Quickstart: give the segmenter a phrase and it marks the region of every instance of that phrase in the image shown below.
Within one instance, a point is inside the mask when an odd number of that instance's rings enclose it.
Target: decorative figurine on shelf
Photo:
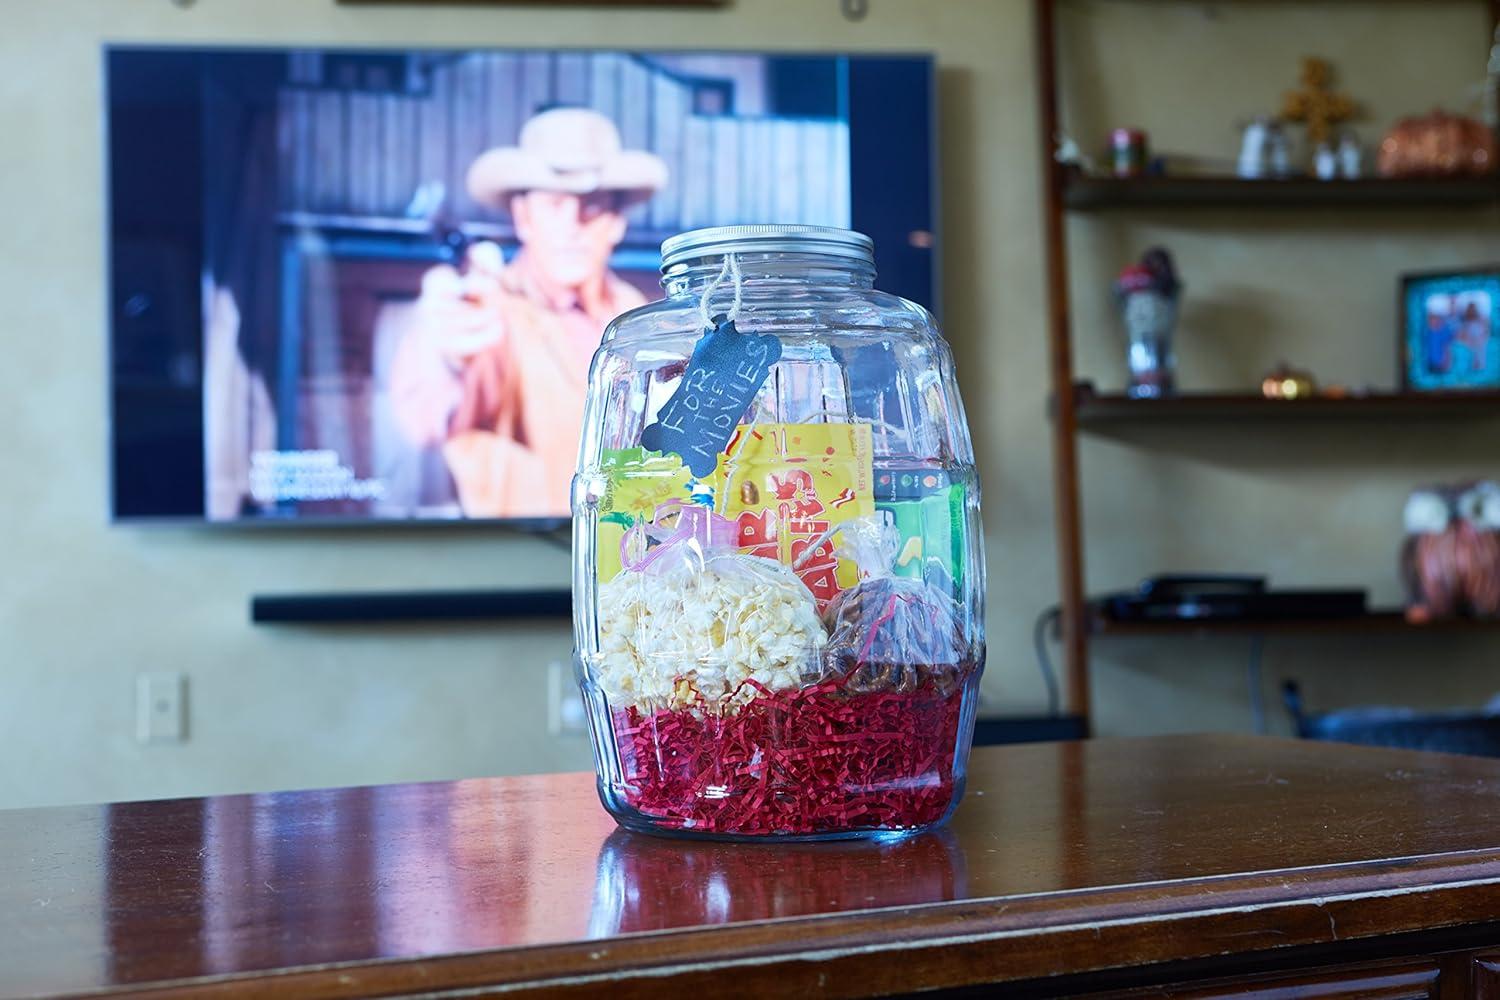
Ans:
[[[1269,133],[1272,123],[1270,119],[1262,116],[1254,119],[1244,128],[1236,171],[1238,177],[1245,179],[1261,179],[1269,173]]]
[[[1314,57],[1304,57],[1300,79],[1303,89],[1287,92],[1284,97],[1282,115],[1286,121],[1306,123],[1308,147],[1314,150],[1329,142],[1332,127],[1353,118],[1356,113],[1356,104],[1348,95],[1331,91],[1332,67],[1326,60]]]
[[[1403,509],[1406,538],[1401,551],[1400,570],[1407,597],[1406,617],[1416,624],[1466,614],[1485,618],[1500,617],[1500,483],[1489,481],[1454,486],[1435,486],[1414,490]]]
[[[1363,173],[1363,151],[1356,135],[1350,130],[1345,129],[1341,134],[1337,150],[1339,176],[1345,179],[1359,179]]]
[[[1321,180],[1346,179],[1357,179],[1362,175],[1363,153],[1359,142],[1353,131],[1345,129],[1339,133],[1336,143],[1332,140],[1319,144],[1314,151],[1314,175]]]
[[[1139,177],[1147,173],[1148,155],[1148,142],[1146,133],[1142,130],[1134,128],[1116,128],[1110,134],[1110,153],[1111,171],[1114,176],[1124,178]]]
[[[1407,118],[1400,121],[1388,132],[1380,144],[1376,169],[1383,177],[1446,177],[1487,174],[1497,168],[1496,136],[1482,121],[1435,110],[1427,116]]]
[[[1278,364],[1263,380],[1261,384],[1262,395],[1267,399],[1296,400],[1309,398],[1317,392],[1316,382],[1311,373],[1293,368],[1283,361]]]
[[[1065,133],[1060,132],[1055,136],[1056,146],[1054,153],[1054,159],[1058,164],[1075,169],[1085,174],[1092,174],[1098,171],[1094,160],[1083,153],[1077,141]]]
[[[1286,131],[1279,121],[1274,123],[1270,134],[1269,145],[1270,171],[1272,177],[1279,178],[1288,177],[1292,174],[1290,144]]]
[[[1333,146],[1325,142],[1318,145],[1314,152],[1314,175],[1321,180],[1329,180],[1336,179],[1339,175],[1339,160],[1338,155]]]
[[[1152,247],[1144,253],[1139,263],[1128,266],[1121,272],[1115,284],[1115,291],[1128,341],[1127,362],[1129,372],[1127,395],[1138,398],[1153,398],[1172,393],[1175,380],[1175,356],[1172,343],[1181,288],[1170,253],[1162,247]]]
[[[1287,176],[1290,171],[1290,156],[1285,132],[1278,120],[1268,116],[1258,116],[1245,127],[1236,172],[1239,177],[1246,179],[1274,178]]]

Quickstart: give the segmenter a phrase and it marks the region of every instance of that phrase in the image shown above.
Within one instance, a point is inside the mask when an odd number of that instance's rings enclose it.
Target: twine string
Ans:
[[[719,273],[705,289],[699,303],[699,313],[702,327],[707,330],[714,327],[711,311],[711,300],[727,279],[732,283],[732,301],[727,316],[731,323],[738,320],[742,304],[743,278],[737,257],[734,253],[726,253]]]

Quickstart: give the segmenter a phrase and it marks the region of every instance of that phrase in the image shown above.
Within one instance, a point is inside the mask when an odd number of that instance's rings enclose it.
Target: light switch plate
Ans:
[[[175,672],[149,672],[136,675],[136,736],[139,743],[146,744],[180,743],[186,738],[186,676]]]

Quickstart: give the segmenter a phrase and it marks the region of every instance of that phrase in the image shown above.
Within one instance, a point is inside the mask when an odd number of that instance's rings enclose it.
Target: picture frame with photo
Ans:
[[[1406,274],[1400,280],[1400,389],[1413,392],[1500,391],[1500,264],[1477,269]]]

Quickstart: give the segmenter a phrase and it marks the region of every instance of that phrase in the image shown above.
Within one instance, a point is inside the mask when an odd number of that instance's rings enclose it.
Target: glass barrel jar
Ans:
[[[608,326],[591,370],[578,475],[573,485],[575,669],[589,718],[601,799],[621,825],[633,830],[725,838],[819,839],[922,831],[944,822],[962,795],[984,653],[984,566],[974,457],[948,348],[925,308],[874,289],[873,243],[861,233],[807,226],[737,226],[695,231],[662,244],[664,299],[622,315]]]

